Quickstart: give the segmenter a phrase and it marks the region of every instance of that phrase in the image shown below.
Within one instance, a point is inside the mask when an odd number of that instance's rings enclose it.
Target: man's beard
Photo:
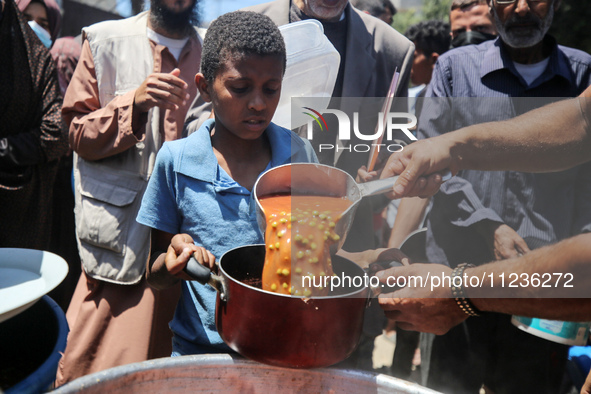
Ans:
[[[191,6],[180,12],[176,12],[167,7],[163,0],[150,0],[150,20],[154,27],[158,27],[163,29],[168,32],[175,34],[188,34],[192,26],[198,24],[198,13],[196,5],[197,0],[193,0]]]
[[[519,17],[516,13],[503,24],[500,20],[494,6],[492,10],[495,24],[500,36],[505,44],[513,48],[529,48],[541,42],[552,24],[554,13],[554,7],[551,3],[546,17],[542,20],[531,12],[524,17]],[[537,25],[525,31],[519,32],[510,28],[514,25],[526,24],[531,23]]]

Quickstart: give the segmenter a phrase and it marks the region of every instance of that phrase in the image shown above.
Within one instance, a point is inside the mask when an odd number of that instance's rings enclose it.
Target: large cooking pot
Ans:
[[[96,394],[164,393],[168,392],[181,393],[238,393],[261,394],[305,393],[374,394],[384,393],[393,394],[436,394],[436,392],[413,383],[385,375],[355,370],[337,369],[327,369],[305,370],[288,369],[265,365],[233,356],[221,355],[197,355],[157,359],[121,366],[81,377],[55,390],[52,394]]]
[[[219,275],[214,274],[195,260],[191,258],[185,270],[191,276],[203,284],[208,283],[218,290],[216,309],[216,326],[221,337],[233,350],[250,359],[271,365],[295,368],[312,368],[330,366],[347,358],[357,346],[362,330],[363,317],[371,290],[362,284],[356,287],[341,286],[334,289],[330,296],[308,298],[285,295],[264,291],[260,288],[265,252],[265,245],[249,245],[233,249],[224,254],[219,261]],[[365,271],[349,260],[334,256],[332,261],[335,274],[341,276],[365,278]]]

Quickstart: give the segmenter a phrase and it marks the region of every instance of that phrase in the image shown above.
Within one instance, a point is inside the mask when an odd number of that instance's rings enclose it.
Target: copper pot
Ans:
[[[216,309],[216,325],[220,335],[227,345],[244,357],[270,365],[295,368],[313,368],[329,366],[346,359],[357,346],[362,330],[364,312],[367,305],[370,289],[363,285],[356,287],[340,287],[332,292],[330,296],[309,298],[292,296],[263,291],[257,283],[261,281],[265,252],[265,245],[249,245],[233,249],[224,254],[219,262],[219,275],[214,274],[192,258],[185,269],[191,276],[203,284],[208,283],[218,290]],[[341,277],[365,277],[365,271],[349,260],[334,256],[332,261],[335,274]]]

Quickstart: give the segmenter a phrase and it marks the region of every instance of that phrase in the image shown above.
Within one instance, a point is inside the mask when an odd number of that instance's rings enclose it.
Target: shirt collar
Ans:
[[[493,41],[488,41],[480,45],[488,45],[480,70],[480,78],[482,79],[489,74],[503,69],[507,69],[519,79],[526,86],[525,82],[516,69],[513,62],[510,58],[504,45],[499,37]],[[570,81],[570,73],[567,61],[564,56],[560,51],[555,39],[551,35],[546,35],[544,39],[552,48],[548,64],[545,71],[542,74],[533,84],[527,87],[532,88],[558,75]]]
[[[270,144],[272,157],[270,163],[271,167],[274,167],[291,162],[292,154],[304,146],[303,141],[293,135],[291,131],[283,128],[271,122],[270,124],[265,132],[267,135]]]
[[[195,132],[187,137],[177,164],[178,172],[199,180],[213,183],[216,178],[218,163],[212,148],[210,136],[211,136],[211,130],[214,126],[214,119],[209,119]]]
[[[215,119],[209,119],[195,132],[188,136],[178,163],[177,164],[178,172],[196,179],[207,182],[214,183],[216,180],[218,172],[218,163],[211,144],[211,131],[215,124]],[[269,140],[271,151],[271,160],[267,168],[270,168],[291,162],[292,153],[304,147],[302,139],[292,137],[292,132],[278,126],[271,122],[264,132]]]

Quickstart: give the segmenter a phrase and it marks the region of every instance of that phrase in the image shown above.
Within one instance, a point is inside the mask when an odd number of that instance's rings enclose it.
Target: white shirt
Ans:
[[[547,66],[549,62],[549,57],[540,62],[532,64],[522,64],[514,62],[515,67],[518,72],[524,79],[529,86],[533,82],[543,73]]]
[[[147,35],[149,39],[155,42],[160,45],[167,47],[168,49],[178,62],[180,54],[183,48],[189,39],[189,36],[182,39],[172,39],[159,34],[147,27]]]

